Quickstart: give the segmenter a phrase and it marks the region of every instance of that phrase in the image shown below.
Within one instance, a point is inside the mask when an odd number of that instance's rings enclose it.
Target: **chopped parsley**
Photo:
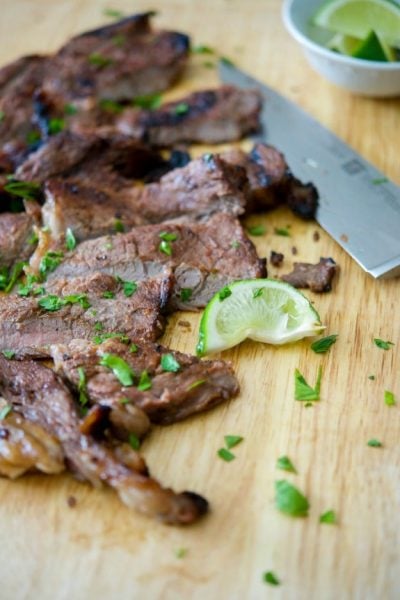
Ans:
[[[187,302],[191,298],[193,291],[191,288],[182,288],[180,291],[180,298],[183,302]]]
[[[60,133],[65,127],[65,123],[64,119],[60,118],[52,118],[49,120],[48,127],[48,134],[50,135],[54,135]]]
[[[179,103],[173,107],[173,111],[175,115],[184,115],[188,113],[190,109],[188,104],[186,103],[180,102],[182,103]]]
[[[169,232],[163,231],[158,235],[161,239],[161,241],[159,245],[159,250],[170,257],[172,254],[172,247],[171,242],[175,242],[178,238],[178,234],[173,232]]]
[[[197,380],[188,386],[186,391],[190,391],[206,383],[206,379],[200,379],[198,380]]]
[[[220,458],[226,462],[230,462],[234,460],[236,458],[234,454],[229,451],[228,449],[224,448],[220,448],[217,452],[217,454]]]
[[[380,185],[389,182],[389,179],[385,177],[377,177],[379,178],[372,179],[371,183],[375,185]]]
[[[309,385],[303,376],[298,369],[295,369],[295,399],[302,401],[316,401],[320,400],[320,390],[322,374],[322,367],[319,367],[318,372],[316,383],[314,389]]]
[[[73,104],[69,103],[64,106],[64,113],[69,116],[72,116],[78,113],[78,108]]]
[[[220,62],[227,66],[235,66],[232,60],[224,56],[221,56],[220,58]]]
[[[115,219],[114,226],[114,228],[115,232],[119,233],[123,233],[124,231],[124,227],[123,222],[119,219]]]
[[[129,352],[134,353],[136,353],[138,350],[138,346],[136,344],[132,343],[129,348]]]
[[[277,577],[272,571],[268,571],[268,572],[263,573],[263,580],[264,582],[274,586],[276,586],[280,585],[281,582],[280,581]]]
[[[108,339],[117,339],[122,342],[120,343],[129,344],[130,339],[129,338],[129,337],[122,333],[114,332],[116,333],[106,333],[98,335],[93,338],[93,343],[97,345],[102,343]],[[102,326],[103,327],[100,323],[97,324]]]
[[[25,283],[20,283],[18,287],[17,294],[21,296],[26,297],[31,294],[35,295],[44,294],[44,287],[34,287],[34,284],[39,282],[39,278],[32,274],[28,274]]]
[[[129,403],[130,402],[129,398],[125,397],[123,397],[119,399],[120,404],[125,405]]]
[[[211,69],[215,68],[215,64],[213,62],[209,61],[206,61],[202,63],[204,67]]]
[[[278,235],[286,237],[290,237],[290,233],[288,228],[280,228],[276,227],[274,228],[274,232],[277,236]]]
[[[311,349],[316,353],[326,353],[332,345],[336,342],[338,335],[339,334],[333,334],[328,336],[327,336],[315,341],[311,344]]]
[[[253,293],[252,294],[254,299],[258,298],[258,297],[262,296],[264,288],[265,287],[259,287],[261,288],[257,288],[253,289]]]
[[[118,102],[108,99],[100,99],[98,103],[99,106],[101,110],[114,114],[118,114],[122,112],[124,108],[123,105]]]
[[[170,354],[163,354],[161,358],[161,362],[160,363],[163,371],[172,372],[178,372],[180,368],[180,364],[179,363],[172,354],[168,353]]]
[[[115,9],[110,8],[106,8],[102,11],[105,16],[117,19],[121,19],[125,17],[125,15],[122,11]]]
[[[375,375],[370,375],[369,374],[368,379],[374,381],[375,379]]]
[[[297,471],[292,462],[287,456],[281,456],[283,457],[279,457],[276,464],[276,468],[289,472],[296,474],[297,474]]]
[[[170,256],[172,255],[172,247],[171,243],[165,240],[161,240],[160,244],[159,245],[159,251],[162,252],[167,255]]]
[[[2,353],[6,359],[12,359],[15,355],[15,351],[11,350],[3,350]]]
[[[266,233],[266,229],[265,226],[260,224],[260,225],[251,226],[247,228],[248,233],[253,236],[261,236],[265,234]]]
[[[174,232],[169,232],[164,231],[160,232],[159,236],[162,240],[169,241],[176,241],[178,238],[178,234]]]
[[[104,330],[104,325],[100,322],[96,322],[94,326],[95,331],[96,331],[100,332]],[[93,316],[95,316],[94,314]]]
[[[226,446],[229,450],[242,442],[244,438],[242,436],[234,435],[225,435],[224,438]]]
[[[39,184],[32,182],[27,182],[10,179],[4,186],[4,190],[10,194],[25,199],[32,200],[36,200],[41,194],[41,187]]]
[[[133,433],[130,433],[128,438],[129,444],[133,450],[139,450],[140,446],[140,441],[138,437]]]
[[[238,249],[240,247],[241,243],[239,241],[235,240],[231,243],[231,247],[235,249]]]
[[[320,515],[319,521],[320,523],[331,524],[337,524],[337,517],[335,511],[331,509]]]
[[[392,406],[396,404],[395,397],[393,393],[393,392],[386,390],[384,392],[384,400],[386,405],[388,406]]]
[[[5,288],[2,283],[0,288],[4,289],[5,293],[9,293],[11,291],[24,270],[24,267],[28,264],[24,261],[20,261],[15,264],[12,268],[10,274],[7,273],[7,278],[5,282]]]
[[[78,386],[79,398],[79,402],[81,406],[85,406],[88,402],[89,401],[87,393],[87,386],[86,375],[84,370],[82,366],[77,368],[78,374]]]
[[[187,548],[178,548],[175,552],[175,554],[176,558],[180,559],[184,558],[187,554],[188,551]]]
[[[118,356],[112,354],[106,353],[102,355],[101,360],[99,364],[108,368],[112,370],[114,375],[123,386],[132,386],[134,382],[134,373],[132,369],[128,363]]]
[[[37,235],[36,231],[33,231],[30,237],[28,238],[27,243],[31,245],[33,245],[37,244],[39,238],[38,237],[38,233]]]
[[[0,411],[0,420],[2,420],[6,418],[12,411],[12,406],[8,404],[6,404]]]
[[[137,96],[132,102],[133,106],[144,109],[149,110],[154,110],[160,107],[162,100],[161,94],[150,94],[148,95]]]
[[[71,251],[75,249],[77,244],[76,239],[73,232],[71,228],[67,228],[66,231],[65,237],[67,250]]]
[[[104,56],[99,53],[93,53],[88,56],[88,60],[91,65],[101,68],[107,67],[113,63],[112,59],[109,58]]]
[[[57,268],[61,262],[64,256],[63,252],[59,251],[48,251],[43,257],[40,262],[39,267],[39,271],[43,279],[45,279],[49,273],[53,272]]]
[[[214,49],[206,45],[197,45],[193,47],[192,46],[191,52],[197,54],[206,54],[211,55],[215,54],[215,53]]]
[[[385,341],[381,339],[377,338],[374,338],[374,341],[375,345],[381,349],[385,350],[389,350],[391,346],[392,346],[396,345],[392,342],[390,341]]]
[[[374,439],[370,439],[367,443],[368,446],[371,447],[377,448],[382,447],[382,443],[378,440],[373,438]]]
[[[141,374],[139,380],[139,382],[137,386],[138,390],[142,391],[146,391],[152,387],[152,383],[149,375],[147,371],[145,369]]]
[[[219,300],[222,301],[229,297],[232,293],[232,292],[228,286],[223,287],[218,293]]]
[[[44,310],[51,312],[55,312],[68,305],[71,305],[79,303],[81,307],[85,309],[90,308],[90,304],[87,298],[87,294],[72,295],[61,297],[54,295],[50,294],[38,300],[38,306]]]
[[[106,299],[114,299],[115,297],[115,293],[111,291],[106,291],[102,293],[102,297]]]
[[[276,495],[275,499],[278,510],[288,515],[295,517],[303,517],[308,516],[308,511],[310,506],[306,497],[294,486],[286,480],[275,481],[275,487]]]
[[[126,281],[121,278],[121,277],[117,276],[116,278],[117,282],[121,284],[124,294],[126,297],[130,297],[137,291],[138,285],[136,282],[132,281]]]

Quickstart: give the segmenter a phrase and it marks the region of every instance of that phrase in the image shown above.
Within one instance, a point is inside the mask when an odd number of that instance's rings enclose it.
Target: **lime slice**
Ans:
[[[400,5],[393,0],[331,0],[320,7],[313,17],[314,24],[337,33],[341,33],[356,38],[365,39],[373,29],[387,44],[394,46],[400,46]]]
[[[353,37],[338,33],[328,42],[327,47],[330,49],[345,55],[352,55],[359,47],[361,43],[359,39]]]
[[[351,53],[353,57],[367,60],[383,62],[394,61],[396,58],[392,49],[378,37],[378,35],[372,30],[365,40],[361,42],[356,50]]]
[[[197,354],[201,356],[233,347],[247,338],[271,344],[283,344],[295,341],[308,336],[318,335],[324,328],[321,324],[320,317],[306,297],[295,288],[288,284],[277,280],[269,279],[256,279],[237,281],[219,291],[208,303],[201,319],[197,349]]]

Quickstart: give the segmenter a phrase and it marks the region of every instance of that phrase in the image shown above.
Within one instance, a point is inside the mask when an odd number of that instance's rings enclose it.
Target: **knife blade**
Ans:
[[[319,191],[320,198],[316,218],[319,223],[356,261],[363,269],[376,278],[386,278],[400,276],[400,188],[350,147],[295,104],[274,90],[230,64],[219,62],[219,74],[222,82],[240,87],[258,89],[264,99],[261,117],[262,129],[253,139],[275,145],[283,152],[292,171],[300,180],[313,182]]]

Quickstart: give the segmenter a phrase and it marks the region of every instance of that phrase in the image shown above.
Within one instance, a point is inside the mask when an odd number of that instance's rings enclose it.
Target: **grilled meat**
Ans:
[[[68,254],[62,262],[48,278],[47,289],[52,290],[53,282],[78,276],[84,278],[94,272],[99,272],[128,281],[135,281],[154,275],[155,268],[160,269],[160,263],[173,270],[175,280],[170,308],[175,309],[192,309],[204,306],[219,289],[236,279],[266,277],[265,260],[259,259],[253,244],[247,237],[239,221],[230,215],[221,213],[214,216],[204,223],[183,223],[165,222],[161,224],[137,227],[125,234],[103,237],[81,243],[74,251]]]
[[[320,293],[331,291],[333,278],[338,269],[338,268],[335,262],[332,258],[321,258],[318,264],[305,263],[294,263],[294,268],[292,272],[281,277],[281,279],[298,288],[310,288],[311,291]]]
[[[90,340],[100,332],[119,332],[134,340],[143,340],[153,341],[159,337],[163,331],[166,319],[162,316],[169,298],[172,281],[167,269],[162,273],[161,268],[157,277],[138,282],[136,291],[128,296],[122,283],[118,282],[115,277],[97,272],[90,273],[85,277],[78,277],[66,280],[60,277],[46,287],[47,295],[34,297],[4,296],[0,297],[0,349],[12,349],[21,355],[38,356],[46,355],[48,346],[55,343],[66,343],[77,338]]]
[[[108,339],[99,345],[89,344],[79,339],[67,345],[53,345],[50,350],[57,371],[77,390],[79,383],[78,367],[82,367],[85,373],[87,394],[90,402],[109,407],[117,412],[122,412],[126,407],[135,406],[144,411],[153,423],[166,425],[186,418],[191,415],[207,410],[236,395],[239,389],[238,383],[229,364],[222,361],[201,361],[195,357],[180,353],[155,344],[139,343],[135,351],[117,339]],[[150,380],[149,389],[140,391],[136,386],[123,386],[110,369],[99,365],[100,359],[105,354],[116,355],[124,360],[134,372],[137,384],[141,373],[146,372]],[[128,425],[124,431],[130,431]]]
[[[31,216],[24,212],[18,213],[9,213],[0,213],[0,267],[9,267],[17,261],[22,261],[28,259],[34,249],[34,247],[31,242],[34,222]]]
[[[82,434],[80,430],[80,423],[74,401],[68,389],[59,379],[52,370],[31,361],[10,361],[0,355],[0,392],[16,411],[26,419],[42,427],[51,435],[58,439],[64,452],[69,468],[80,477],[99,487],[104,483],[113,488],[127,506],[135,508],[140,512],[169,524],[188,524],[196,520],[207,511],[208,503],[202,497],[190,492],[176,493],[169,489],[165,489],[142,468],[142,472],[136,470],[129,464],[133,460],[124,460],[124,451],[117,452],[103,443],[96,442],[89,436]]]
[[[261,99],[259,93],[254,90],[245,90],[231,86],[221,86],[220,88],[195,92],[177,101],[166,104],[157,110],[125,110],[116,122],[117,129],[124,133],[153,146],[170,147],[178,143],[187,142],[193,142],[214,143],[235,141],[259,129],[259,115],[261,108]]]

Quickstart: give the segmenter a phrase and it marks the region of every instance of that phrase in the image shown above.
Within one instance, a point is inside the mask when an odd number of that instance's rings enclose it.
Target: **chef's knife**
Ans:
[[[274,145],[283,152],[293,173],[304,182],[312,181],[318,189],[320,197],[316,218],[322,227],[357,261],[362,268],[376,278],[400,276],[400,187],[389,181],[385,176],[327,129],[294,104],[266,85],[259,82],[230,64],[221,61],[219,71],[222,81],[240,87],[258,89],[264,100],[261,118],[262,132],[257,139]]]

